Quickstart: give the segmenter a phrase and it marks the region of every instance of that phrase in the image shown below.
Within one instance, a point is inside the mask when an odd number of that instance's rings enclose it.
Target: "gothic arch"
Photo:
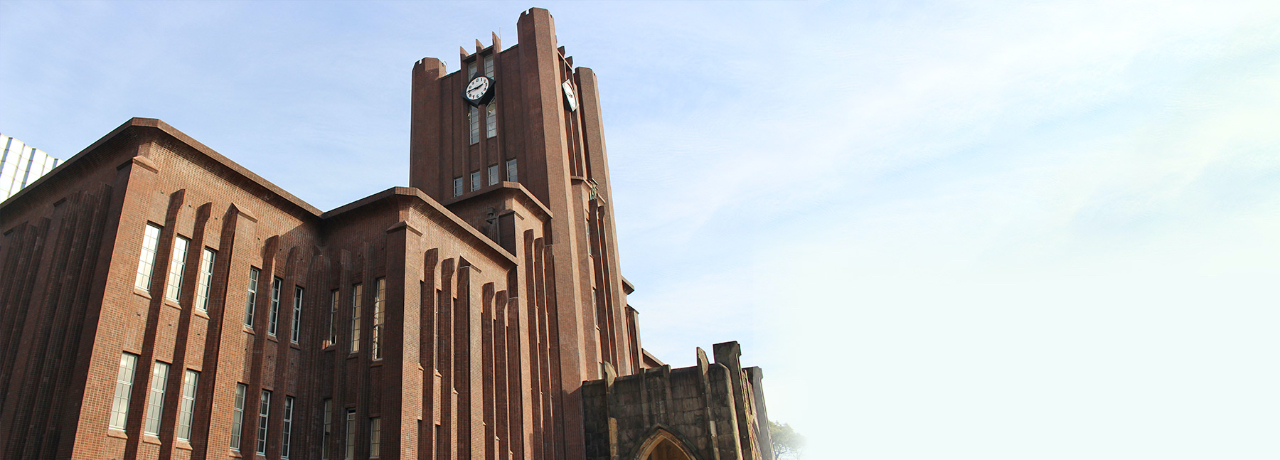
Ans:
[[[690,448],[674,434],[662,427],[655,427],[648,438],[639,446],[635,460],[698,460]]]

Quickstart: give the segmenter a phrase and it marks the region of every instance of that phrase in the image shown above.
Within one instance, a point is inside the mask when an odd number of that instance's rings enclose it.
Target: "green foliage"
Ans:
[[[769,421],[768,429],[773,450],[776,458],[781,459],[787,458],[794,459],[801,459],[806,443],[806,438],[797,432],[786,423],[777,423],[773,421]]]

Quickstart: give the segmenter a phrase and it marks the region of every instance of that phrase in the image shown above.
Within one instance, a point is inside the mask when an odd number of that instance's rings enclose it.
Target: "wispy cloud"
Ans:
[[[1196,458],[1275,457],[1277,397],[1277,354],[1274,280],[1280,276],[1280,134],[1280,6],[1264,2],[878,3],[801,2],[571,3],[549,5],[568,53],[600,74],[623,270],[639,289],[630,300],[640,310],[645,346],[676,366],[692,364],[692,348],[731,338],[743,341],[746,364],[765,367],[771,415],[791,423],[814,439],[814,458]],[[321,208],[332,208],[406,180],[410,64],[425,55],[451,60],[457,48],[500,29],[509,47],[521,4],[363,3],[0,3],[7,27],[0,28],[0,130],[66,158],[130,116],[158,116]]]

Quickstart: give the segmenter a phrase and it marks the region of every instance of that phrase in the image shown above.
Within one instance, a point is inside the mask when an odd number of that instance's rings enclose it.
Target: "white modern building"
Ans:
[[[46,152],[27,145],[23,142],[10,136],[0,133],[0,146],[3,150],[0,154],[0,201],[4,201],[24,187],[34,182],[60,164],[62,160],[49,156]]]

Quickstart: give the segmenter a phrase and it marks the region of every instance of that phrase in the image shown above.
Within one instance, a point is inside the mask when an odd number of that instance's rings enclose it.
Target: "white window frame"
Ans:
[[[371,349],[372,359],[377,360],[382,359],[382,348],[380,342],[384,316],[386,282],[385,278],[379,278],[375,280],[375,290],[373,318],[371,337]]]
[[[247,386],[242,383],[237,383],[233,409],[233,415],[231,428],[230,449],[236,451],[240,451],[243,434],[243,421],[245,402],[247,394]]]
[[[506,161],[506,180],[512,182],[518,182],[517,159],[511,159]]]
[[[329,314],[328,345],[332,345],[336,344],[336,314],[340,298],[340,289],[335,289],[331,291],[331,298]]]
[[[187,255],[190,244],[190,240],[181,236],[174,237],[173,251],[170,260],[170,265],[166,282],[166,291],[165,295],[166,299],[179,302],[180,298]]]
[[[213,274],[213,269],[216,259],[216,251],[209,248],[204,248],[200,264],[200,270],[196,293],[195,304],[196,308],[203,312],[207,312]]]
[[[488,166],[487,170],[488,174],[488,186],[496,185],[499,181],[499,166],[495,164]]]
[[[463,177],[455,177],[453,182],[454,190],[454,197],[460,196],[464,194],[464,188]]]
[[[356,412],[354,408],[348,408],[346,414],[346,437],[344,441],[345,447],[345,460],[354,460],[355,456],[356,439],[355,439],[357,431],[355,416]]]
[[[261,275],[261,270],[255,267],[250,267],[250,275],[247,290],[247,301],[245,321],[245,325],[251,329],[254,327],[256,296]]]
[[[199,375],[198,371],[187,369],[185,372],[180,406],[179,423],[176,435],[178,440],[188,442],[191,440],[191,434],[194,416],[194,408],[196,394],[198,387]]]
[[[481,175],[480,171],[474,171],[470,174],[471,184],[471,191],[479,190],[482,186]]]
[[[123,352],[118,373],[109,426],[110,428],[122,431],[126,429],[132,390],[138,358],[134,353]]]
[[[298,344],[300,339],[300,322],[302,310],[302,303],[304,296],[304,288],[299,286],[295,286],[294,308],[291,320],[291,343]]]
[[[256,441],[256,453],[260,455],[265,455],[266,451],[269,432],[268,427],[270,406],[272,391],[263,389],[261,394],[260,405],[260,410],[258,422],[258,435]]]
[[[154,270],[154,265],[157,254],[159,237],[161,232],[161,227],[152,223],[147,223],[142,241],[141,250],[135,285],[136,288],[149,293]]]
[[[361,335],[361,308],[362,284],[354,284],[352,291],[352,320],[350,352],[355,353],[359,352]]]
[[[273,337],[277,335],[278,327],[279,307],[283,280],[279,277],[273,277],[271,297],[271,305],[269,313],[268,335]]]
[[[286,396],[283,418],[282,433],[282,443],[281,458],[289,458],[291,447],[291,431],[292,427],[294,406],[295,400],[293,396]]]
[[[323,428],[321,452],[321,460],[330,460],[332,445],[332,399],[324,399],[323,404]]]
[[[380,424],[380,417],[370,417],[370,439],[369,444],[370,454],[370,458],[376,458],[380,457],[380,437],[381,433]]]
[[[164,404],[170,364],[159,361],[155,361],[152,368],[149,396],[147,402],[147,409],[145,415],[144,434],[155,436],[159,435],[162,421]]]
[[[486,138],[494,138],[497,134],[497,122],[496,111],[497,105],[495,101],[490,101],[486,106]]]
[[[469,136],[469,144],[474,145],[478,143],[480,139],[479,135],[480,119],[479,108],[471,105],[468,110]]]

